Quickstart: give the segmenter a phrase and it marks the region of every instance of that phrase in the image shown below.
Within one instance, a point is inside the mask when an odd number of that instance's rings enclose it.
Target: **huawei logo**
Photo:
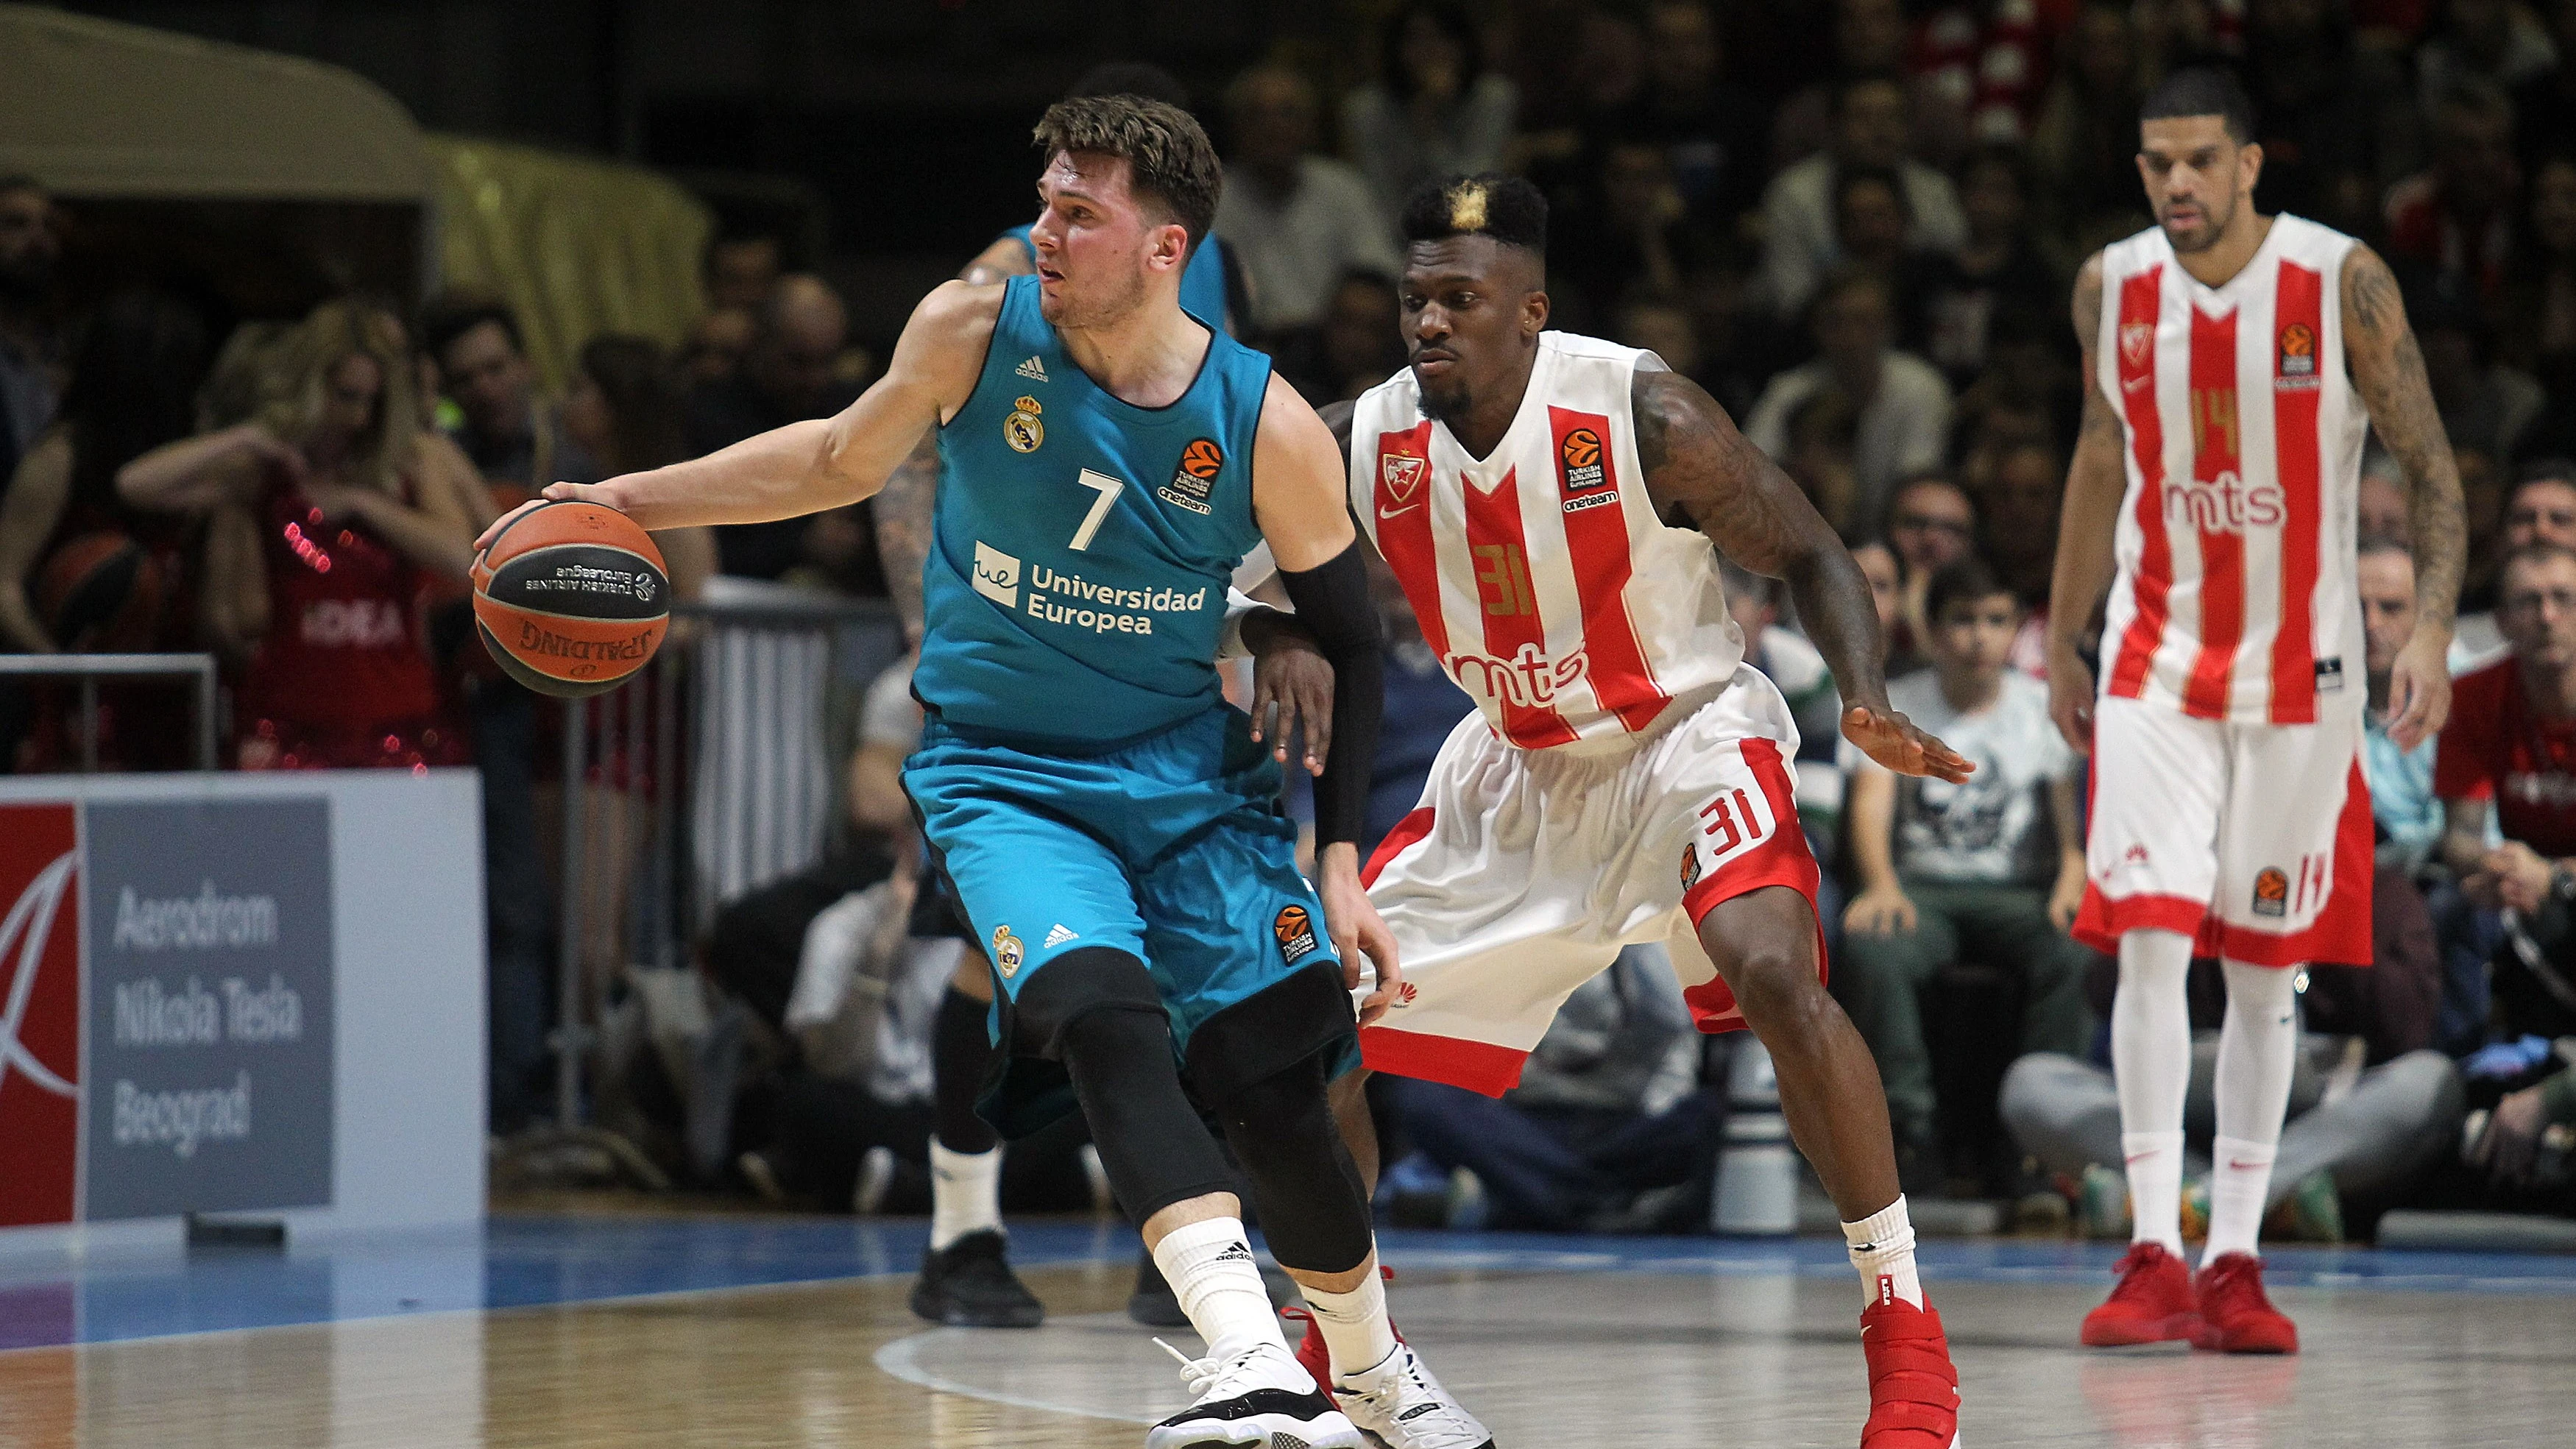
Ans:
[[[0,959],[14,959],[5,1010],[0,1016],[0,1089],[5,1089],[11,1071],[24,1075],[38,1087],[60,1097],[77,1100],[77,1086],[42,1063],[19,1037],[45,953],[46,947],[76,865],[77,851],[61,854],[33,878],[0,924]]]

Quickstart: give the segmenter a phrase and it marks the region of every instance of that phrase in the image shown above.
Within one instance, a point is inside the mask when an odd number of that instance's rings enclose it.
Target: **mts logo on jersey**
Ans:
[[[2232,468],[2207,481],[2190,481],[2168,478],[2164,484],[2165,519],[2170,527],[2209,533],[2241,533],[2250,528],[2278,528],[2285,518],[2285,497],[2278,485],[2267,482],[2247,486]]]
[[[0,898],[12,903],[0,925],[0,1226],[68,1222],[74,1217],[80,1106],[82,988],[74,810],[69,804],[0,806]]]
[[[1505,660],[1482,654],[1452,653],[1443,664],[1459,686],[1472,694],[1503,701],[1515,707],[1545,707],[1551,705],[1562,691],[1584,678],[1589,669],[1589,659],[1581,649],[1563,658],[1551,659],[1540,653],[1537,645],[1524,643],[1512,659]]]

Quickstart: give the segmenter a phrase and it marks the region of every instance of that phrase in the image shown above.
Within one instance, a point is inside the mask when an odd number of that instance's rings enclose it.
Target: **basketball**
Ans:
[[[134,540],[121,532],[101,531],[76,536],[56,550],[37,573],[34,602],[45,629],[63,649],[75,652],[125,652],[147,649],[162,619],[163,584],[158,563]]]
[[[529,511],[507,526],[479,556],[472,571],[474,610],[486,648],[506,673],[531,689],[560,698],[580,698],[610,690],[649,661],[667,631],[670,589],[661,554],[645,531],[617,510],[584,502],[551,502]]]

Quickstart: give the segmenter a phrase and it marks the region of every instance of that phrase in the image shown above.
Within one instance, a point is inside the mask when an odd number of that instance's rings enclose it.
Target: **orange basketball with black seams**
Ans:
[[[1589,428],[1578,428],[1567,434],[1562,445],[1562,460],[1568,469],[1592,467],[1600,461],[1601,443],[1597,434]]]
[[[1302,907],[1291,905],[1281,909],[1274,919],[1274,932],[1280,944],[1284,947],[1291,946],[1300,939],[1311,935],[1311,924],[1309,913]]]
[[[648,534],[622,513],[593,503],[554,501],[519,516],[478,556],[472,571],[474,610],[487,650],[508,675],[535,691],[563,698],[585,697],[612,689],[650,660],[668,630],[670,589],[664,560]]]

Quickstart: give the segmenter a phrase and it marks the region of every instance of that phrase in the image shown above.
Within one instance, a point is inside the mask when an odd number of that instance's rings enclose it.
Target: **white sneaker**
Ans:
[[[1409,1344],[1400,1342],[1387,1360],[1376,1368],[1348,1378],[1336,1377],[1333,1398],[1350,1420],[1386,1449],[1493,1449],[1493,1436],[1440,1385]]]
[[[1148,1429],[1145,1449],[1368,1449],[1357,1428],[1316,1387],[1313,1379],[1282,1345],[1264,1344],[1226,1359],[1191,1360],[1158,1337],[1155,1342],[1181,1362],[1181,1375],[1197,1399],[1190,1408]]]

